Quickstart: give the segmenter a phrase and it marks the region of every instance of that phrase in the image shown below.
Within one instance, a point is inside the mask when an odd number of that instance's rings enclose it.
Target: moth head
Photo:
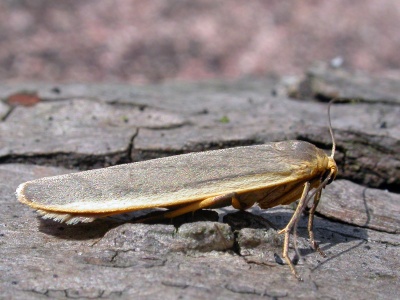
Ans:
[[[320,180],[321,184],[324,187],[329,184],[335,179],[338,172],[338,170],[337,165],[335,161],[332,157],[328,157],[328,163],[325,171],[322,176]]]

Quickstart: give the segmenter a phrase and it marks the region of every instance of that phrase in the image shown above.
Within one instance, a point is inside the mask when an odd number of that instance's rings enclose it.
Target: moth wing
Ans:
[[[309,143],[296,141],[287,141],[256,146],[242,147],[181,155],[106,168],[39,179],[21,184],[17,190],[17,197],[21,202],[29,205],[50,218],[65,221],[71,220],[72,216],[80,214],[82,221],[91,221],[96,217],[144,209],[161,207],[165,208],[188,203],[232,192],[241,193],[264,189],[315,176],[314,172],[317,163],[315,151],[319,149]],[[295,151],[300,147],[301,151]]]

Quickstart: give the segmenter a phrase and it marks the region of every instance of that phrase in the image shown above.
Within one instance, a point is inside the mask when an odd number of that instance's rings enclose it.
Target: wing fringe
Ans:
[[[80,215],[64,213],[59,213],[51,211],[41,210],[40,209],[36,211],[41,215],[43,219],[50,219],[61,223],[65,223],[69,225],[74,225],[80,223],[88,223],[93,222],[96,218],[96,217]]]

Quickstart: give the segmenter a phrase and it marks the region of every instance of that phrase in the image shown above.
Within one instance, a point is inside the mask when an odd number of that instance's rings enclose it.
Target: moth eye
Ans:
[[[321,182],[325,181],[331,173],[331,170],[326,170],[322,176],[321,178]],[[326,184],[328,185],[329,184],[334,180],[335,176],[333,174]]]

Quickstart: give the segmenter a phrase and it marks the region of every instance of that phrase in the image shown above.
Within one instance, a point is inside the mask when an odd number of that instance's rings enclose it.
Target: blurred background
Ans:
[[[338,66],[365,71],[380,76],[389,76],[397,73],[400,68],[400,1],[386,0],[289,1],[271,0],[236,1],[220,0],[154,0],[150,1],[128,0],[62,0],[1,0],[0,5],[0,81],[7,82],[44,81],[49,82],[107,82],[152,83],[170,80],[192,80],[216,78],[237,78],[245,76],[292,75],[302,73],[316,61],[322,61]]]

